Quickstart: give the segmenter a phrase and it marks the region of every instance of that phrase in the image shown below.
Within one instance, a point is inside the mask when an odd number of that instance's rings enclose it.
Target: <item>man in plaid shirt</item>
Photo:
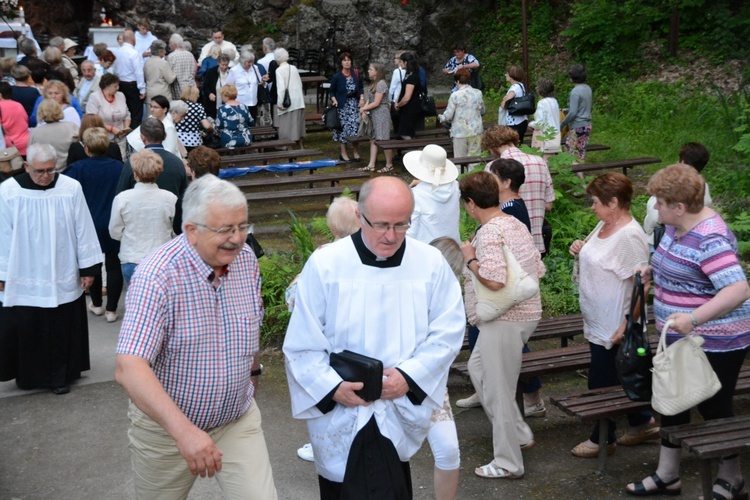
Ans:
[[[192,53],[183,48],[183,37],[177,33],[170,36],[169,45],[172,52],[165,57],[176,77],[173,83],[171,84],[172,98],[174,100],[180,99],[181,94],[184,89],[190,87],[196,87],[195,75],[197,70],[197,64],[195,58]]]
[[[183,206],[183,233],[145,257],[136,268],[126,299],[126,310],[117,347],[116,378],[131,399],[129,436],[136,498],[186,498],[196,477],[216,476],[226,498],[264,500],[277,498],[259,411],[254,396],[262,369],[259,363],[259,336],[263,314],[258,263],[251,249],[244,244],[248,228],[246,199],[237,187],[208,174],[192,183],[186,191]]]

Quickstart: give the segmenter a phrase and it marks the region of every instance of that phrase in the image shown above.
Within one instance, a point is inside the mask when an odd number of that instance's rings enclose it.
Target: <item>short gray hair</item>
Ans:
[[[176,33],[175,33],[170,36],[169,41],[170,45],[174,44],[174,45],[182,47],[183,39],[183,38],[180,34]]]
[[[274,51],[275,47],[275,42],[272,38],[268,37],[267,37],[262,40],[262,45],[267,49],[270,51]]]
[[[182,42],[182,45],[183,49],[189,52],[192,51],[192,43],[186,40]]]
[[[64,38],[60,36],[56,36],[49,40],[49,41],[48,45],[54,47],[59,47],[57,48],[64,46]]]
[[[279,48],[274,50],[274,58],[277,63],[287,62],[289,58],[289,55],[287,50],[283,48]]]
[[[226,55],[230,58],[230,61],[234,60],[235,57],[237,53],[236,50],[230,47],[225,47],[227,48],[222,49],[222,53]]]
[[[150,47],[150,51],[152,55],[158,55],[161,51],[165,51],[166,49],[166,44],[164,41],[160,40],[155,40],[151,43]]]
[[[255,62],[255,53],[251,50],[244,50],[243,48],[240,55],[239,62],[242,63],[249,61]]]
[[[49,144],[38,143],[28,146],[27,151],[27,163],[32,166],[36,163],[44,163],[52,161],[56,162],[57,160],[56,150],[53,146]]]
[[[19,49],[24,55],[29,56],[33,55],[36,50],[36,45],[34,40],[29,38],[24,38],[18,43]]]
[[[187,114],[189,108],[187,104],[182,100],[174,100],[170,102],[170,109],[169,107],[170,112],[179,115],[183,115]]]
[[[208,208],[215,203],[229,209],[243,208],[247,211],[247,200],[241,190],[232,183],[221,179],[211,174],[206,174],[190,183],[185,193],[182,206],[183,212],[182,228],[184,232],[186,223],[204,224]]]

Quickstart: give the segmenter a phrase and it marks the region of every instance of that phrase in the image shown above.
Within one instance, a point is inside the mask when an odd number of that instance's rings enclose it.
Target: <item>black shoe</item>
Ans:
[[[354,163],[358,163],[362,162],[362,158],[360,157],[356,157],[352,160]]]
[[[51,389],[51,392],[56,395],[62,395],[66,394],[70,392],[70,390],[68,386],[58,386],[60,387],[55,387]]]
[[[342,155],[340,155],[339,162],[342,163],[352,163],[352,160],[350,159],[344,159]]]

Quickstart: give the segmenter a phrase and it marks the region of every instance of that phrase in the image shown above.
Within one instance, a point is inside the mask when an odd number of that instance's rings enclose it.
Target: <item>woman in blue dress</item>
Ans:
[[[364,105],[363,83],[359,71],[353,67],[353,61],[349,52],[342,52],[339,58],[341,70],[332,76],[330,91],[332,103],[338,108],[339,118],[342,128],[333,132],[333,140],[340,143],[340,162],[351,162],[346,147],[347,141],[345,137],[358,135],[358,124],[359,108]],[[357,143],[352,143],[353,162],[361,162]]]
[[[250,130],[254,123],[247,106],[236,100],[237,96],[237,90],[234,84],[227,84],[220,89],[223,104],[217,111],[216,129],[220,136],[221,147],[233,148],[243,146],[252,143],[252,136]]]

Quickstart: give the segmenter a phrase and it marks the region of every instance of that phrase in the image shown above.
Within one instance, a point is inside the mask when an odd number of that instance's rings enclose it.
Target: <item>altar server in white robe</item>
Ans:
[[[95,228],[80,185],[76,180],[55,172],[56,152],[49,144],[36,144],[28,147],[26,172],[0,184],[0,306],[0,381],[15,379],[20,389],[49,388],[57,395],[69,392],[68,383],[81,376],[81,372],[89,369],[88,331],[84,290],[89,287],[102,260],[102,254]]]
[[[294,417],[307,420],[318,474],[321,498],[351,499],[412,498],[408,461],[420,447],[428,431],[432,412],[443,405],[448,371],[462,344],[465,318],[460,286],[448,264],[437,249],[406,236],[415,199],[407,185],[396,177],[380,177],[366,182],[361,191],[358,207],[362,230],[314,252],[305,266],[299,280],[295,306],[286,335],[284,349]],[[368,404],[354,393],[363,387],[361,382],[346,382],[329,366],[329,354],[348,350],[382,360],[384,381],[380,399]]]

